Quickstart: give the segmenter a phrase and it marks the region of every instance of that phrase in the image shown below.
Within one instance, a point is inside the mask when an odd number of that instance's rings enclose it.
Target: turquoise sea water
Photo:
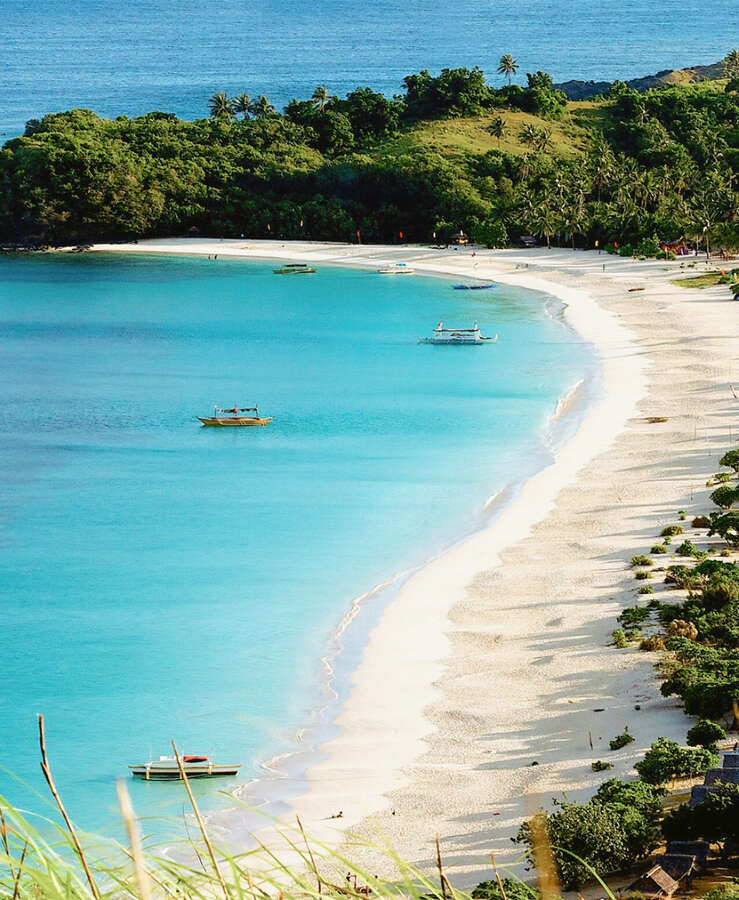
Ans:
[[[549,452],[542,441],[557,399],[595,367],[593,353],[563,325],[547,297],[511,287],[473,294],[453,291],[448,280],[416,277],[391,278],[357,270],[322,268],[315,277],[274,277],[269,264],[166,257],[60,256],[0,258],[0,580],[3,596],[1,720],[3,724],[3,765],[40,790],[35,713],[44,712],[55,775],[72,816],[89,829],[106,828],[117,816],[113,779],[130,764],[167,751],[172,737],[188,752],[216,751],[218,760],[244,762],[243,781],[259,773],[259,760],[294,747],[292,735],[320,698],[320,655],[352,599],[400,569],[420,562],[477,523],[486,498],[541,466]],[[479,348],[435,347],[415,343],[440,319],[462,325],[477,319],[484,332],[501,334],[498,345]],[[275,420],[265,429],[205,430],[193,418],[219,404],[254,404]],[[178,814],[183,801],[179,786],[132,783],[134,803],[141,815]],[[40,800],[0,770],[0,794],[39,810]],[[207,803],[224,784],[198,784]]]
[[[190,118],[207,115],[207,99],[214,91],[265,93],[280,107],[294,97],[307,98],[319,83],[340,94],[366,83],[391,95],[400,91],[403,76],[424,68],[437,72],[443,66],[481,66],[493,81],[500,54],[510,52],[521,61],[521,81],[526,71],[547,70],[558,80],[634,78],[668,68],[715,62],[736,44],[736,0],[674,0],[668,5],[641,0],[467,0],[461,4],[442,0],[413,0],[400,6],[390,0],[319,0],[309,3],[286,0],[57,0],[3,0],[0,21],[2,68],[0,75],[0,137],[19,134],[28,119],[75,106],[90,107],[107,116],[141,114],[158,108]]]

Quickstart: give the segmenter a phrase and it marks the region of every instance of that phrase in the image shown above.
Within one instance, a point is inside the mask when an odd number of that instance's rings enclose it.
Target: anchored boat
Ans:
[[[472,328],[444,328],[443,323],[439,322],[435,329],[431,337],[423,338],[419,338],[419,343],[430,344],[481,345],[485,343],[492,343],[496,342],[498,338],[497,334],[493,337],[487,337],[482,335],[479,329],[477,322],[475,322]]]
[[[197,417],[203,426],[228,427],[261,426],[265,426],[272,421],[272,417],[260,417],[258,406],[247,408],[241,408],[221,409],[216,406],[214,409],[214,416],[210,417]],[[244,413],[250,413],[253,415],[241,415]]]
[[[477,284],[457,284],[453,285],[453,290],[488,290],[497,287],[497,283],[479,283]]]
[[[203,755],[182,756],[182,767],[188,779],[193,778],[204,778],[236,775],[242,765],[216,765],[210,757]],[[181,780],[182,776],[175,756],[161,756],[155,761],[150,760],[146,763],[139,765],[129,765],[133,777],[145,780]]]
[[[303,263],[299,264],[289,264],[277,269],[273,269],[273,274],[312,274],[317,272],[317,269],[309,266],[306,264]]]

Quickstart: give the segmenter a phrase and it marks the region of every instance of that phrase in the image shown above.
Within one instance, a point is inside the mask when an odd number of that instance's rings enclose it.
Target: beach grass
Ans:
[[[684,288],[703,289],[717,285],[720,281],[722,275],[721,271],[712,271],[696,275],[672,280],[671,284]]]

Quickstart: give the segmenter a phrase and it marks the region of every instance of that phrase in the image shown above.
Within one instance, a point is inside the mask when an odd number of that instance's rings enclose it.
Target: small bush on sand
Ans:
[[[709,517],[704,515],[699,515],[701,516],[697,516],[692,520],[691,525],[694,528],[710,528],[711,523]]]
[[[662,529],[661,534],[662,537],[674,536],[682,534],[683,530],[681,526],[677,525],[669,525]]]
[[[648,556],[642,555],[636,555],[631,557],[630,565],[631,567],[644,566],[653,566],[653,561]]]
[[[664,636],[658,635],[656,636],[651,636],[643,639],[640,644],[640,649],[649,652],[653,652],[663,650],[665,647],[665,640]]]
[[[678,518],[681,522],[686,520],[686,511],[681,509],[678,513]]]
[[[650,617],[650,610],[645,607],[639,607],[635,606],[625,608],[618,617],[618,621],[623,625],[628,626],[635,626],[643,623]]]
[[[706,551],[701,550],[689,540],[684,540],[676,549],[677,556],[690,557],[697,559],[704,559],[707,555]]]
[[[629,646],[629,641],[625,632],[621,629],[617,629],[613,631],[611,636],[613,645],[619,649],[624,649]]]
[[[652,545],[650,552],[652,554],[665,554],[668,552],[667,547],[663,544]]]
[[[671,537],[669,536],[665,536],[663,542],[664,546],[669,546],[671,543]]]
[[[667,630],[670,637],[683,637],[687,638],[691,641],[695,641],[698,636],[698,630],[694,623],[679,619],[675,619],[669,623]]]
[[[639,570],[635,572],[635,579],[639,580],[643,580],[650,579],[652,576],[650,572],[646,570]]]
[[[615,751],[621,749],[636,740],[628,731],[624,731],[623,733],[617,736],[609,742],[610,750]]]
[[[600,760],[597,760],[591,764],[592,771],[597,772],[605,771],[613,768],[615,766],[611,763]]]
[[[652,585],[644,585],[639,588],[637,592],[639,595],[652,594],[654,593],[654,589]]]

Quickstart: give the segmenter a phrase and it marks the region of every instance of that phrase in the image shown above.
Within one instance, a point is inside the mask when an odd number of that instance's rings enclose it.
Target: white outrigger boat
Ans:
[[[414,274],[416,271],[405,263],[392,263],[378,268],[377,272],[383,274],[392,274],[397,275],[410,274]]]
[[[181,780],[182,776],[175,756],[161,756],[155,761],[150,760],[146,763],[139,765],[132,765],[128,767],[134,777],[146,780]],[[182,756],[182,766],[188,779],[195,778],[203,778],[236,775],[242,765],[216,765],[210,757],[202,755]]]
[[[497,341],[498,335],[491,337],[487,337],[482,335],[476,321],[472,328],[444,328],[443,323],[439,322],[435,329],[431,337],[423,338],[419,338],[419,343],[430,344],[463,345],[473,345],[478,346],[487,343],[493,343]]]

